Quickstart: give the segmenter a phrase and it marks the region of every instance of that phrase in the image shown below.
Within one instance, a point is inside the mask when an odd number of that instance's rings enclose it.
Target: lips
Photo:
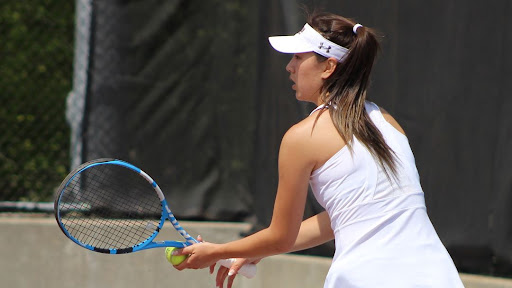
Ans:
[[[293,82],[292,86],[292,90],[293,88],[295,91],[296,87],[296,84],[294,80],[290,77],[289,76],[289,80]]]

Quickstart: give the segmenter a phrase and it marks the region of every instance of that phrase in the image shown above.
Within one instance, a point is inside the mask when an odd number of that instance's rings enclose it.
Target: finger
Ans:
[[[197,239],[199,242],[203,242],[204,241],[201,235],[199,235],[198,234]]]
[[[216,287],[222,287],[226,277],[227,277],[229,269],[223,266],[219,266],[219,268],[217,272],[216,281]]]
[[[236,274],[232,275],[234,276],[229,276],[228,279],[227,286],[225,287],[230,288],[231,288],[233,284],[235,277],[236,279]]]
[[[174,268],[180,271],[184,270],[186,268],[186,264],[185,266],[184,262],[183,262],[178,265],[172,265]]]
[[[227,288],[231,288],[238,272],[247,260],[242,261],[238,260],[229,268],[227,284]]]
[[[238,261],[236,261],[229,269],[228,276],[232,276],[236,275],[246,261],[242,261],[241,263]]]
[[[191,246],[186,247],[181,249],[176,249],[172,251],[172,254],[173,256],[188,255],[192,254],[192,250]]]
[[[177,269],[181,271],[181,270],[188,269],[195,269],[193,270],[199,269],[197,265],[192,262],[189,261],[189,258],[186,258],[184,261],[179,264],[174,266]]]

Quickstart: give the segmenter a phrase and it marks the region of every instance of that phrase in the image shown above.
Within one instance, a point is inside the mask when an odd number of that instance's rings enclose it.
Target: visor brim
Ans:
[[[299,37],[295,35],[291,36],[273,36],[268,38],[270,43],[273,48],[279,52],[284,53],[300,53],[313,52],[315,49],[308,43]]]

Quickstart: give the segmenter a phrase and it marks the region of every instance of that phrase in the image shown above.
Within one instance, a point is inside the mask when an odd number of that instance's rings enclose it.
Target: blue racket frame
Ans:
[[[148,249],[164,247],[171,247],[182,248],[199,242],[185,231],[179,223],[170,209],[162,191],[156,182],[147,174],[139,168],[127,162],[120,160],[107,160],[105,161],[92,163],[79,168],[77,172],[66,178],[66,182],[60,187],[59,191],[64,190],[76,176],[90,168],[100,165],[118,165],[132,170],[140,175],[147,180],[154,189],[160,199],[162,208],[162,213],[158,227],[152,235],[144,241],[129,248],[117,249],[112,249],[98,248],[81,242],[70,234],[65,227],[60,218],[60,213],[57,212],[62,195],[60,194],[55,204],[55,210],[56,216],[59,226],[65,235],[77,244],[89,250],[102,253],[111,254],[123,254],[135,252]],[[153,241],[160,231],[166,220],[169,220],[174,227],[186,241]]]

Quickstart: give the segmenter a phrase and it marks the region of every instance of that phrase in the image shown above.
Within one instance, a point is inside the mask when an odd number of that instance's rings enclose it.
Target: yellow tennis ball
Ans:
[[[173,265],[175,266],[181,264],[187,257],[186,255],[182,255],[176,256],[172,255],[172,252],[178,248],[174,247],[166,247],[165,252],[167,260]]]

